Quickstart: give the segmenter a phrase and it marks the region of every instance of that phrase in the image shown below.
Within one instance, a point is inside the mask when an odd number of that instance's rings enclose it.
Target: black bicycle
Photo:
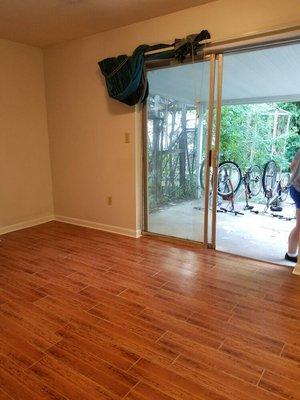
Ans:
[[[288,195],[289,187],[290,173],[280,173],[279,167],[274,160],[269,160],[265,165],[263,170],[262,183],[263,188],[265,196],[267,200],[265,211],[269,208],[273,211],[282,211],[281,203],[285,201]]]
[[[241,171],[239,167],[235,162],[231,161],[225,161],[220,163],[218,169],[218,180],[217,191],[218,195],[224,198],[236,193],[239,189],[242,181],[242,176]],[[204,160],[201,165],[200,172],[200,186],[204,191],[205,183],[205,173],[206,161]],[[209,181],[211,186],[210,191],[211,193],[212,183],[212,177],[211,175]]]
[[[286,200],[287,198],[289,193],[290,181],[290,173],[286,172],[282,173],[281,174],[280,180],[281,184],[281,191],[280,198],[281,202],[287,201]]]
[[[236,215],[244,215],[235,209],[235,195],[239,189],[242,181],[242,176],[241,171],[239,167],[235,162],[231,161],[226,161],[219,164],[218,171],[217,193],[218,197],[217,205],[218,207],[217,212],[232,213]],[[205,160],[201,163],[200,174],[200,186],[204,191],[205,183]],[[212,174],[209,179],[210,185],[209,192],[210,202],[211,204],[212,194]],[[227,201],[228,203],[227,207],[222,207],[222,201]]]
[[[279,172],[279,169],[275,161],[271,160],[270,159],[265,165],[263,169],[262,181],[262,185],[266,199],[270,198],[269,199],[273,197],[275,192],[276,192],[277,176]]]
[[[253,197],[257,196],[261,191],[262,185],[262,173],[261,168],[257,165],[253,165],[245,171],[244,175],[243,173],[242,181],[244,185],[245,194],[245,198],[246,204],[244,208],[245,210],[249,210],[253,209],[253,206],[249,205],[249,200]]]

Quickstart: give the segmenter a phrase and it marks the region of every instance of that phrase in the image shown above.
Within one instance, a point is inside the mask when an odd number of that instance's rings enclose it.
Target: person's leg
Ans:
[[[296,211],[296,225],[292,231],[290,233],[288,241],[288,254],[291,256],[296,256],[298,253],[298,248],[300,232],[300,209],[297,208]]]

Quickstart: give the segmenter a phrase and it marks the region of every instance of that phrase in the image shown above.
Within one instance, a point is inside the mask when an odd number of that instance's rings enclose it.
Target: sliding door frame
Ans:
[[[209,225],[211,222],[209,218],[210,179],[211,159],[212,147],[214,106],[216,67],[216,55],[214,54],[204,55],[204,51],[199,57],[199,54],[196,61],[189,59],[187,63],[194,63],[209,62],[209,86],[208,109],[208,123],[206,141],[206,155],[205,159],[206,165],[204,197],[204,212],[203,235],[203,242],[155,233],[149,231],[148,216],[149,218],[148,187],[148,134],[147,130],[148,116],[148,107],[147,102],[143,105],[142,116],[143,133],[142,138],[143,170],[143,219],[142,234],[160,237],[166,237],[177,241],[193,243],[197,244],[199,246],[212,247],[212,243],[209,241],[208,234]],[[174,67],[182,65],[182,64],[167,61],[148,68],[148,70],[159,69],[164,69],[170,67]]]
[[[203,236],[203,243],[205,247],[208,247],[209,243],[208,233],[209,229],[209,201],[211,185],[210,178],[210,171],[212,164],[212,149],[213,125],[214,107],[215,85],[216,56],[212,53],[210,56],[210,83],[209,88],[208,111],[208,119],[207,136],[206,157],[205,161],[206,163],[205,174],[204,213]],[[214,198],[214,191],[213,196]]]
[[[223,76],[223,54],[218,54],[216,58],[217,62],[217,83],[216,110],[216,122],[214,147],[211,150],[211,164],[213,172],[212,202],[212,207],[211,230],[211,239],[209,243],[208,242],[208,247],[215,249],[216,247],[216,236],[217,214],[217,202],[218,180],[219,149],[220,137],[221,116],[222,98]]]
[[[172,241],[189,243],[208,248],[216,249],[217,198],[217,182],[221,116],[222,97],[223,55],[228,53],[241,52],[280,46],[295,43],[299,43],[300,39],[300,25],[267,31],[248,34],[238,38],[234,38],[219,42],[212,43],[205,45],[202,51],[192,59],[188,57],[184,64],[193,63],[210,60],[210,78],[208,107],[209,113],[208,121],[207,144],[206,171],[205,180],[204,235],[203,243],[196,241],[178,238],[170,236],[148,232],[148,165],[147,142],[147,102],[143,106],[142,113],[143,129],[142,139],[143,169],[143,186],[142,190],[143,202],[142,234],[158,237],[167,238]],[[182,65],[172,59],[146,64],[147,70],[166,68]],[[216,121],[215,140],[212,148],[213,126],[213,116],[215,100],[215,68],[217,67]],[[209,213],[209,192],[210,168],[212,168],[213,175],[212,194],[212,214],[210,220]],[[208,237],[209,227],[211,223],[211,238]]]

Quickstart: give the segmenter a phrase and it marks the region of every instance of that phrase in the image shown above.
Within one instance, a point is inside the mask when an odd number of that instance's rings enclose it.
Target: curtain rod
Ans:
[[[281,45],[300,41],[300,25],[294,25],[279,28],[275,28],[253,32],[249,32],[240,36],[230,37],[223,40],[217,41],[203,40],[203,48],[195,57],[195,61],[202,61],[207,55],[211,54],[231,52],[261,48],[270,46]],[[152,69],[163,67],[178,65],[178,62],[173,59],[167,59],[169,60],[157,61],[146,61],[147,68]],[[193,61],[188,56],[184,64],[189,63]]]

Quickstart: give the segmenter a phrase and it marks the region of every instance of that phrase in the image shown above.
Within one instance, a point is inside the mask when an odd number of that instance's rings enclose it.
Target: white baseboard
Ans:
[[[0,235],[2,235],[11,232],[27,228],[42,224],[48,222],[53,221],[54,219],[54,215],[47,215],[49,216],[42,217],[35,219],[21,222],[16,224],[10,225],[8,226],[0,227]]]
[[[80,226],[91,228],[104,231],[123,235],[131,237],[137,238],[141,236],[141,230],[136,230],[113,226],[91,221],[63,216],[59,215],[47,215],[49,216],[41,217],[36,219],[25,221],[15,224],[7,226],[0,227],[0,235],[19,230],[31,227],[38,225],[55,220],[61,222],[67,223]]]
[[[141,236],[141,230],[136,230],[115,226],[104,224],[97,222],[86,220],[75,218],[68,217],[60,215],[55,215],[55,220],[61,222],[67,223],[84,227],[86,227],[103,231],[127,236],[137,238]]]

